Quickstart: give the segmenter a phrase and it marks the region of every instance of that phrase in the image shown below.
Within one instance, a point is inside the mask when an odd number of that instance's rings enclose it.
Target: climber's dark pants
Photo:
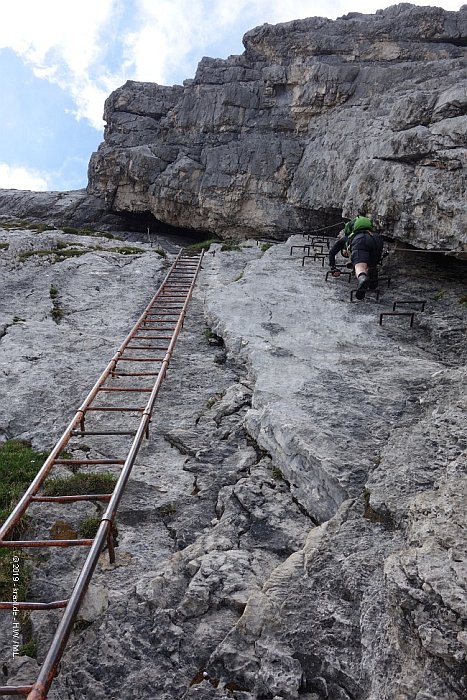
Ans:
[[[360,263],[366,263],[370,269],[377,266],[381,259],[383,248],[383,238],[377,233],[371,233],[366,231],[362,231],[355,234],[351,241],[351,260],[354,265]]]

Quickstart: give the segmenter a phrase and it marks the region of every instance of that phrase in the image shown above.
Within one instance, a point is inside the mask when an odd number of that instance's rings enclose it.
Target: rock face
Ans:
[[[110,95],[105,106],[105,140],[90,160],[88,192],[103,199],[113,212],[151,212],[158,220],[178,226],[210,231],[223,237],[263,235],[281,238],[316,225],[331,224],[363,207],[372,212],[387,233],[417,246],[455,249],[467,245],[464,171],[466,162],[467,98],[465,51],[467,31],[466,5],[458,12],[400,4],[370,15],[353,13],[334,21],[320,17],[253,29],[244,36],[245,53],[222,60],[203,58],[194,79],[173,87],[130,81]]]
[[[466,617],[465,465],[466,345],[465,269],[459,261],[428,255],[392,252],[385,262],[392,285],[361,303],[349,303],[349,285],[343,279],[326,281],[321,264],[289,255],[289,245],[304,242],[297,236],[264,252],[258,244],[243,245],[240,251],[208,254],[151,426],[151,437],[140,452],[118,514],[118,544],[114,566],[103,556],[51,691],[49,700],[85,698],[279,700],[460,700],[465,697]],[[115,243],[52,232],[0,231],[2,283],[0,314],[0,379],[9,397],[0,414],[0,436],[30,439],[37,448],[46,449],[69,421],[67,396],[79,403],[164,276],[165,260],[142,244],[140,255],[124,256],[110,249]],[[31,594],[42,600],[64,598],[74,580],[81,551],[64,560],[62,551],[32,559]],[[37,504],[34,519],[35,536],[47,533],[52,526],[73,531],[88,505],[62,511]],[[11,659],[8,621],[0,629],[5,651],[1,658],[5,682],[28,682],[38,669],[35,660]],[[36,641],[39,662],[60,614],[31,613],[26,633]],[[379,326],[379,312],[391,310],[394,300],[426,299],[411,328],[405,318],[389,318]],[[71,242],[86,245],[82,255],[63,260],[19,254]],[[50,284],[57,288],[64,313],[58,324],[51,318]],[[114,455],[118,444],[113,439],[99,448],[102,458]],[[90,436],[77,449],[95,455]]]
[[[66,192],[36,192],[20,190],[0,189],[0,215],[9,219],[15,218],[31,219],[61,226],[86,227],[91,225],[95,227],[122,229],[122,219],[108,211],[103,200],[87,193],[85,189]]]

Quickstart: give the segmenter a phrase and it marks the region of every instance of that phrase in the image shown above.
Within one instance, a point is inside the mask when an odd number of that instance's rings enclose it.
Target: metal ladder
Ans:
[[[201,265],[204,254],[190,255],[182,250],[175,260],[160,287],[93,387],[25,493],[0,529],[0,546],[14,549],[50,547],[89,547],[89,552],[68,599],[44,602],[26,601],[0,601],[0,609],[10,609],[14,620],[21,610],[42,610],[63,609],[63,614],[36,680],[31,686],[0,686],[0,695],[24,695],[30,700],[42,700],[46,698],[64,651],[76,617],[103,549],[107,545],[110,562],[115,562],[113,531],[116,513],[143,439],[149,437],[149,428],[154,407],[161,385],[167,372]],[[14,529],[32,504],[41,503],[71,504],[80,501],[94,501],[108,503],[94,539],[64,539],[32,540],[6,539],[14,536]],[[120,468],[120,473],[112,493],[51,496],[40,494],[44,483],[55,467],[85,468],[105,464]],[[126,454],[104,459],[74,459],[62,455],[70,441],[89,436],[93,438],[119,436],[127,439]],[[147,396],[147,401],[129,405],[121,405],[121,400],[129,396]],[[128,426],[115,425],[115,416],[129,420],[137,418],[137,424]]]

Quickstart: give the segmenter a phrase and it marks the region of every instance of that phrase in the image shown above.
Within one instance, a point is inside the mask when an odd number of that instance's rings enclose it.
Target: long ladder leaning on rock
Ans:
[[[0,695],[24,695],[30,700],[41,700],[46,698],[65,648],[74,622],[103,549],[107,544],[110,561],[115,561],[113,534],[115,516],[127,482],[143,439],[149,437],[149,427],[156,399],[168,369],[202,262],[203,253],[192,257],[181,250],[157,292],[95,384],[20,501],[0,529],[0,546],[15,549],[38,547],[91,547],[69,599],[46,602],[22,601],[0,602],[0,609],[11,609],[16,616],[20,610],[50,610],[63,608],[64,611],[36,680],[32,685],[0,687]],[[93,539],[21,540],[8,539],[31,504],[42,503],[71,503],[85,500],[109,503]],[[112,493],[53,496],[41,495],[41,489],[56,464],[74,469],[95,465],[108,465],[122,467]],[[113,441],[119,436],[126,437],[125,455],[107,459],[71,459],[62,455],[71,438],[81,438],[87,436],[110,436]],[[100,425],[98,415],[105,416],[105,421],[134,412],[139,418],[139,426],[111,429],[116,426]],[[149,395],[146,405],[124,406],[118,404],[118,398],[140,393]],[[106,396],[105,405],[99,402],[102,396]]]

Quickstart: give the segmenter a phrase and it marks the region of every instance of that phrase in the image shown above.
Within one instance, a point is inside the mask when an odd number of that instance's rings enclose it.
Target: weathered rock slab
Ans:
[[[350,217],[363,208],[372,213],[387,234],[421,247],[465,251],[467,245],[464,171],[466,162],[466,97],[465,50],[467,25],[465,5],[457,12],[402,3],[370,15],[351,13],[334,21],[320,17],[254,28],[244,36],[245,53],[224,60],[203,58],[193,79],[173,88],[129,81],[107,98],[104,115],[107,124],[104,141],[90,159],[88,192],[102,199],[112,212],[151,212],[158,220],[177,226],[212,232],[222,237],[269,236],[285,240],[290,234],[340,221],[341,216]]]

